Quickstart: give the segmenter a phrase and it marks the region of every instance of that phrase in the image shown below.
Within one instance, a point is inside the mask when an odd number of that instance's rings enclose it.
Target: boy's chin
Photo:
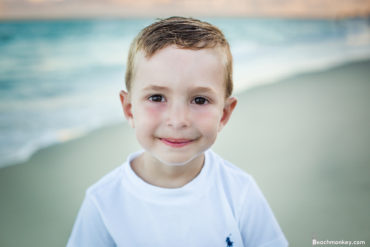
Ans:
[[[167,166],[172,167],[181,167],[186,165],[190,163],[201,155],[204,152],[202,152],[189,157],[179,157],[178,155],[175,157],[162,157],[158,155],[152,154],[159,162]]]

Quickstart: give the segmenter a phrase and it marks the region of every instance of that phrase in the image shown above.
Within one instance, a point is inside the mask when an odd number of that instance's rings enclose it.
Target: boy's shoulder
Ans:
[[[253,182],[253,177],[245,171],[239,167],[227,160],[223,158],[214,152],[210,150],[211,155],[212,159],[213,162],[218,164],[219,174],[222,180],[224,180],[237,185],[243,185],[245,186],[252,182]]]
[[[211,158],[214,162],[213,166],[217,167],[217,173],[215,179],[219,189],[228,195],[229,199],[233,202],[229,202],[236,205],[241,205],[248,198],[255,198],[255,196],[260,197],[261,192],[253,176],[249,174],[245,171],[239,167],[229,161],[224,159],[217,154],[211,151]]]
[[[144,151],[142,150],[129,154],[126,160],[117,167],[106,174],[93,184],[86,190],[86,195],[91,197],[91,196],[99,198],[107,198],[112,197],[114,198],[117,194],[121,192],[123,185],[123,180],[128,177],[127,172],[130,161],[139,155]]]
[[[90,196],[100,196],[108,192],[116,191],[120,186],[121,181],[123,173],[123,165],[120,165],[102,177],[96,182],[89,187],[86,191],[86,194]]]

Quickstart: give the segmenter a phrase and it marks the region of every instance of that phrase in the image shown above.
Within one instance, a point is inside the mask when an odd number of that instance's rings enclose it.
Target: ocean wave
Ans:
[[[138,31],[153,20],[119,20],[99,21],[9,22],[0,25],[0,69],[0,167],[25,161],[39,149],[86,135],[92,130],[123,121],[123,116],[119,100],[119,91],[124,88],[124,69],[129,43]],[[366,19],[355,19],[336,21],[332,20],[311,20],[231,19],[209,19],[222,29],[230,42],[234,59],[234,72],[235,93],[240,93],[250,88],[274,82],[299,73],[323,69],[340,64],[361,59],[370,58],[370,28]]]

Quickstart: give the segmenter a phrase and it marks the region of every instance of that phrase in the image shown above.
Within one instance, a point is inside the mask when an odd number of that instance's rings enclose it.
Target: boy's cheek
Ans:
[[[220,108],[215,107],[211,106],[213,107],[204,107],[200,109],[193,111],[195,115],[195,118],[209,122],[219,121],[218,120],[222,115],[222,110],[218,109]]]
[[[220,121],[220,113],[219,115],[217,111],[205,111],[201,112],[197,112],[197,114],[193,115],[193,120],[197,122],[199,126],[203,126],[203,128],[206,128],[210,130],[217,128]]]
[[[137,107],[134,112],[132,122],[133,120],[133,125],[137,127],[138,128],[141,126],[147,126],[148,124],[152,124],[158,120],[160,119],[161,114],[162,110],[157,106],[140,106],[142,107]]]
[[[146,114],[144,115],[151,118],[154,117],[158,117],[160,113],[162,113],[164,110],[164,106],[160,104],[150,104],[150,103],[146,105],[142,108],[142,114]]]
[[[207,129],[211,132],[217,134],[223,127],[221,120],[223,115],[223,111],[218,109],[213,109],[209,111],[198,112],[197,116],[194,117],[194,119],[197,119],[198,125],[202,126],[203,129]]]

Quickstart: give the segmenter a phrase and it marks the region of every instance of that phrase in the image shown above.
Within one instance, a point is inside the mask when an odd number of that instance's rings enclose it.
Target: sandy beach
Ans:
[[[239,103],[228,125],[221,133],[213,149],[221,155],[254,176],[270,204],[291,246],[312,246],[312,238],[319,240],[363,240],[370,245],[370,177],[370,78],[370,60],[352,63],[321,71],[298,75],[272,84],[254,88],[237,95]],[[48,147],[37,152],[26,162],[0,169],[0,246],[9,247],[30,246],[65,246],[77,213],[87,187],[124,161],[129,153],[139,149],[133,131],[122,120],[122,124],[100,129],[78,139]]]

